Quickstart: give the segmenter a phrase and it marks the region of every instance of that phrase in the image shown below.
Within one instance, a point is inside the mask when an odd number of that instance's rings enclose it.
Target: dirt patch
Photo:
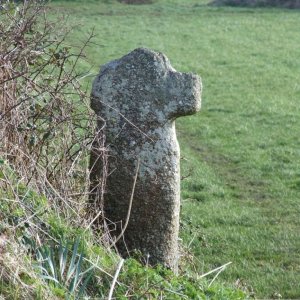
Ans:
[[[295,9],[299,9],[300,7],[300,0],[215,0],[210,4],[213,5],[219,6],[223,5],[234,6],[255,7],[277,7]]]

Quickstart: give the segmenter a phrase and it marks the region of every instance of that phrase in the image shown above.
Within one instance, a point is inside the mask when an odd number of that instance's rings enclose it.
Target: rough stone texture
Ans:
[[[141,251],[144,256],[149,255],[150,264],[162,263],[176,271],[178,256],[178,241],[180,198],[180,170],[179,161],[180,157],[174,122],[177,117],[194,114],[200,109],[201,79],[196,75],[177,72],[170,64],[169,60],[162,54],[143,48],[139,48],[118,60],[113,61],[103,66],[93,85],[91,101],[91,106],[99,116],[105,120],[106,145],[109,151],[107,184],[104,199],[104,206],[105,218],[111,222],[111,234],[115,237],[119,235],[126,219],[138,158],[140,162],[140,167],[132,205],[132,209],[128,225],[123,238],[117,244],[120,253],[124,256],[136,249]],[[95,165],[91,175],[92,187],[96,185],[97,173],[101,168],[101,160],[96,163],[97,155],[91,154],[91,166]],[[103,122],[99,121],[98,127],[103,127]]]

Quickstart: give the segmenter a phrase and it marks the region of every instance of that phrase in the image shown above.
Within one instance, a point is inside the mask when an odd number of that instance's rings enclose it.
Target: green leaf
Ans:
[[[60,284],[58,280],[55,278],[51,276],[47,275],[41,275],[41,278],[45,280],[49,280],[54,282],[58,284]]]
[[[73,249],[72,256],[68,270],[66,280],[66,282],[68,282],[74,273],[76,269],[76,257],[78,252],[79,240],[80,239],[76,239]]]
[[[49,255],[47,259],[49,267],[53,277],[56,278],[57,276],[56,277],[55,263],[53,255],[53,251],[51,247],[49,250]]]
[[[92,276],[93,272],[91,271],[90,271],[84,281],[78,292],[78,293],[75,299],[77,300],[82,299],[83,295],[90,280]]]
[[[43,141],[47,139],[47,137],[48,139],[51,133],[51,131],[48,131],[43,135],[42,139]]]
[[[80,257],[77,263],[76,272],[74,277],[76,286],[78,286],[82,278],[80,271],[81,271],[81,267],[83,259],[83,253],[81,253]]]
[[[60,241],[59,252],[59,260],[60,272],[60,276],[61,280],[62,280],[65,269],[67,262],[68,247],[63,246],[61,242]]]

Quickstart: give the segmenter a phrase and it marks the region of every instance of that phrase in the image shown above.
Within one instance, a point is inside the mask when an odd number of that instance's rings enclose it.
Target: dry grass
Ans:
[[[35,190],[46,195],[67,215],[70,209],[77,215],[83,211],[89,189],[89,176],[88,172],[89,156],[95,137],[101,139],[101,131],[96,135],[96,117],[89,107],[89,96],[82,88],[80,81],[84,74],[77,74],[76,67],[78,61],[84,58],[84,50],[92,38],[92,33],[85,44],[76,52],[64,43],[68,32],[59,30],[57,24],[62,28],[64,19],[56,20],[52,23],[46,18],[47,8],[35,1],[26,2],[20,9],[12,12],[3,10],[2,24],[0,26],[2,40],[0,46],[1,50],[0,55],[0,138],[1,142],[0,155],[2,159],[8,160],[17,175],[29,186],[34,186]],[[96,150],[101,153],[101,149]]]

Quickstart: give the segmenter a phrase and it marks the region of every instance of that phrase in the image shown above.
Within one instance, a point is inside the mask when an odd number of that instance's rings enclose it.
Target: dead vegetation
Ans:
[[[89,106],[89,94],[84,87],[83,79],[89,74],[78,72],[78,66],[85,58],[84,51],[93,38],[93,31],[81,47],[72,47],[67,43],[69,31],[64,17],[49,17],[49,9],[44,2],[36,0],[17,4],[8,0],[0,3],[0,169],[0,294],[5,290],[9,299],[32,299],[36,297],[34,285],[25,283],[28,277],[37,278],[36,271],[32,269],[31,261],[26,262],[28,245],[24,245],[24,235],[30,243],[30,247],[41,247],[49,242],[56,244],[55,234],[49,223],[51,219],[58,224],[63,221],[71,228],[89,228],[92,219],[86,212],[89,190],[89,155],[96,138],[100,146],[103,139],[102,131],[96,132],[96,117]],[[101,200],[104,187],[100,181],[97,191]],[[105,150],[100,147],[96,150],[104,160]],[[48,293],[45,289],[41,296],[50,299],[57,299],[46,295]],[[100,235],[98,241],[102,242]]]
[[[1,42],[0,47],[0,155],[2,159],[8,160],[18,176],[26,180],[28,185],[34,184],[37,189],[51,198],[55,194],[59,194],[59,198],[71,203],[83,204],[88,192],[89,177],[87,173],[88,159],[95,134],[95,128],[96,120],[94,114],[89,107],[89,96],[82,86],[82,79],[87,74],[77,73],[77,65],[84,57],[84,50],[93,36],[93,32],[80,49],[71,48],[66,42],[68,32],[59,29],[66,27],[64,18],[51,22],[46,16],[47,8],[39,1],[28,1],[17,9],[11,9],[12,2],[8,1],[2,7],[2,17],[0,27]],[[75,211],[81,211],[83,207],[77,207]],[[57,192],[49,193],[48,188]]]

